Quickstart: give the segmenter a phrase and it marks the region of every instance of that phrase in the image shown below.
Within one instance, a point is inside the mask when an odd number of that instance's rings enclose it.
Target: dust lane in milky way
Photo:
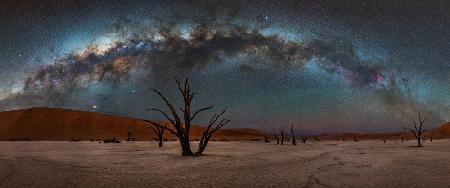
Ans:
[[[144,118],[161,118],[143,110],[151,106],[163,107],[162,103],[150,92],[149,88],[158,88],[175,100],[178,95],[174,85],[173,77],[189,77],[200,93],[194,105],[200,107],[214,103],[217,108],[228,106],[228,115],[235,127],[253,127],[269,131],[273,127],[295,125],[300,132],[311,133],[359,131],[364,132],[397,131],[411,120],[416,112],[426,113],[431,127],[450,120],[450,65],[449,60],[450,38],[446,33],[450,30],[449,15],[446,3],[413,3],[406,6],[401,2],[380,1],[341,2],[278,1],[242,2],[131,1],[126,3],[115,1],[72,1],[62,2],[44,1],[20,2],[6,1],[2,7],[1,20],[4,25],[0,31],[5,50],[1,51],[0,74],[0,109],[7,110],[37,106],[44,106],[79,109]],[[206,121],[207,113],[198,122]]]

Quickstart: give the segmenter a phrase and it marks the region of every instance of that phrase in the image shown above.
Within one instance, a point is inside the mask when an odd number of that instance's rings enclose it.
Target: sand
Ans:
[[[450,187],[450,140],[437,140],[432,143],[426,142],[422,148],[413,147],[414,141],[402,143],[375,141],[346,142],[338,141],[326,141],[315,143],[300,144],[296,146],[288,145],[283,146],[256,142],[211,142],[206,151],[206,157],[180,157],[178,142],[165,142],[165,147],[159,149],[156,142],[125,142],[118,144],[107,144],[94,142],[36,141],[0,142],[0,187]]]
[[[142,120],[126,117],[99,113],[65,109],[38,107],[12,111],[0,112],[0,140],[5,141],[60,141],[81,140],[88,141],[92,139],[97,140],[102,140],[110,138],[116,138],[120,140],[127,140],[129,132],[133,133],[135,138],[139,141],[147,141],[157,139],[156,134],[151,131],[149,123]],[[236,128],[231,124],[216,132],[212,139],[219,140],[248,141],[246,140],[262,139],[263,133],[255,129],[245,128]],[[199,139],[203,133],[204,127],[193,125],[190,131],[191,140]],[[166,131],[165,138],[169,140],[176,139],[176,136]]]

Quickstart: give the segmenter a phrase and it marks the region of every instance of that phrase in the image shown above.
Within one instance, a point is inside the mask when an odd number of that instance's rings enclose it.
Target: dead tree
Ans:
[[[319,142],[320,140],[318,136],[314,136],[313,139],[314,142]]]
[[[197,152],[192,152],[190,144],[190,130],[192,123],[191,123],[199,113],[213,108],[213,106],[204,107],[197,110],[193,113],[191,113],[191,104],[192,100],[198,93],[191,89],[191,86],[188,79],[186,78],[185,82],[181,83],[177,78],[176,81],[177,85],[180,93],[183,98],[184,105],[177,112],[177,108],[159,91],[153,88],[153,90],[164,102],[170,111],[170,115],[165,111],[158,109],[150,109],[147,111],[156,111],[162,114],[169,123],[173,128],[161,125],[160,123],[152,121],[147,121],[155,126],[162,128],[177,136],[179,140],[181,147],[182,152],[182,156],[201,156],[203,152],[206,147],[209,140],[215,132],[230,122],[230,120],[224,119],[220,117],[225,113],[225,109],[220,113],[213,116],[210,121],[207,127],[203,132],[202,136],[199,143],[199,148]],[[177,113],[181,112],[183,114],[181,116]]]
[[[270,142],[269,137],[268,135],[264,135],[264,139],[265,143],[269,143]]]
[[[434,141],[433,140],[433,138],[434,130],[430,130],[432,131],[429,131],[428,136],[429,134],[430,142]]]
[[[291,129],[290,130],[292,138],[292,144],[295,145],[296,145],[296,140],[294,130],[293,125],[291,125]]]
[[[307,136],[303,136],[299,137],[301,138],[301,143],[306,143],[307,139]]]
[[[214,114],[214,115],[211,119],[206,129],[203,133],[199,143],[199,147],[197,152],[193,155],[197,156],[201,156],[203,152],[207,145],[207,144],[214,133],[230,122],[230,120],[225,119],[221,119],[219,122],[219,118],[224,114],[226,110],[225,109],[219,114]]]
[[[418,147],[422,147],[421,141],[423,137],[423,135],[426,131],[425,126],[424,128],[424,123],[426,119],[425,117],[422,117],[421,113],[418,113],[418,121],[414,120],[413,123],[414,126],[412,127],[402,127],[406,130],[407,130],[412,133],[417,140],[417,145]]]
[[[136,138],[134,133],[133,132],[129,132],[127,133],[128,137],[127,135],[127,141],[136,141]]]
[[[280,128],[281,143],[281,145],[283,145],[285,140],[286,140],[287,137],[286,130],[283,126],[283,128]]]
[[[153,125],[153,126],[148,127],[151,129],[152,129],[153,132],[158,136],[158,140],[159,142],[158,146],[161,147],[163,146],[163,139],[164,133],[166,129],[162,127]],[[166,125],[163,126],[166,127]]]
[[[276,140],[278,145],[279,143],[280,145],[280,140],[276,133],[275,129],[272,127],[273,131],[273,136]]]

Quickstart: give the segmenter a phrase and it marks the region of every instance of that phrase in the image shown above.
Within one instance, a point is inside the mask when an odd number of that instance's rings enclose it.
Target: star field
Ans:
[[[3,44],[0,53],[0,110],[7,110],[37,106],[44,106],[85,110],[143,118],[161,118],[144,110],[149,107],[163,107],[162,103],[150,92],[150,88],[158,88],[173,100],[177,99],[174,77],[189,77],[200,94],[194,101],[194,107],[214,104],[217,108],[228,107],[233,127],[250,127],[269,130],[273,127],[293,125],[303,133],[368,132],[397,131],[403,126],[407,125],[418,111],[428,115],[430,127],[450,121],[450,18],[448,2],[334,1],[161,1],[56,1],[44,0],[25,2],[2,0],[0,38]],[[197,123],[205,123],[204,115]]]

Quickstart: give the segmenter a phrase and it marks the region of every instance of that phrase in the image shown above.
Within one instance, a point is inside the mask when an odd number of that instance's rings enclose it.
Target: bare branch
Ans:
[[[163,114],[166,118],[168,120],[174,125],[175,125],[175,120],[171,119],[168,115],[168,114],[163,111],[159,109],[147,109],[147,111],[157,111]]]
[[[200,109],[196,111],[192,117],[190,119],[191,121],[194,120],[194,119],[198,113],[202,112],[203,111],[208,110],[213,108],[212,104],[211,106],[203,108]]]
[[[155,89],[152,90],[159,95],[164,101],[169,108],[174,117],[176,122],[179,122],[180,120],[180,119],[175,109],[175,108],[162,93]],[[174,123],[173,125],[176,126],[178,125]]]
[[[177,135],[178,135],[177,132],[171,129],[166,126],[162,126],[161,124],[151,121],[147,120],[144,120],[144,121],[149,123],[157,127],[167,130],[171,133]]]
[[[149,127],[154,133],[158,134],[160,132],[156,130],[158,129],[156,129],[152,126],[149,126]]]
[[[177,82],[178,89],[184,98],[185,94],[184,96],[185,92],[182,86],[180,81],[176,78],[175,77],[176,84]]]
[[[231,121],[231,120],[222,119],[218,125],[217,123],[217,126],[208,134],[210,135],[214,134],[216,131],[220,129]]]

